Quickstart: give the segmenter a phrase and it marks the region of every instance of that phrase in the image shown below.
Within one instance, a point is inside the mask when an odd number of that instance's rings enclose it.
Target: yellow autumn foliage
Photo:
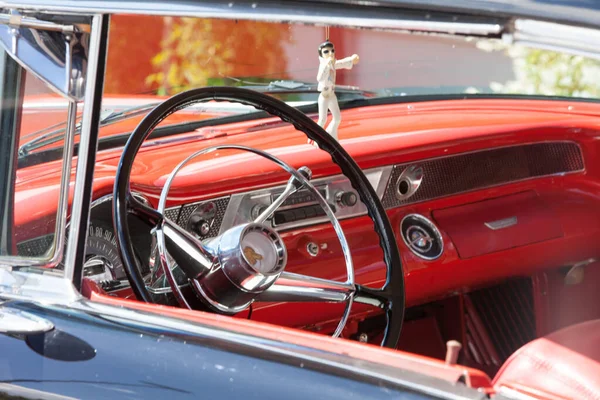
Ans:
[[[187,18],[169,18],[165,19],[165,28],[170,33],[161,43],[161,51],[151,59],[154,71],[146,79],[146,85],[157,87],[159,94],[171,94],[195,87],[207,86],[212,78],[241,77],[267,77],[271,75],[278,78],[285,78],[286,58],[282,56],[285,43],[290,41],[288,25],[262,22]]]

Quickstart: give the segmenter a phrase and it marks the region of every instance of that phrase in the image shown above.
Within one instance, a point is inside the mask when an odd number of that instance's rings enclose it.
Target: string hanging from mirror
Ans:
[[[319,114],[318,123],[321,127],[325,127],[327,120],[327,112],[330,111],[332,115],[332,119],[325,130],[337,140],[338,138],[338,128],[341,122],[341,115],[337,98],[335,94],[336,69],[350,69],[359,62],[359,56],[356,54],[339,60],[335,58],[335,46],[330,40],[330,28],[326,25],[325,32],[326,40],[318,46],[319,62],[319,67],[317,75],[318,86],[317,90],[320,92],[318,100],[318,110]],[[316,145],[313,141],[309,140],[309,144]]]

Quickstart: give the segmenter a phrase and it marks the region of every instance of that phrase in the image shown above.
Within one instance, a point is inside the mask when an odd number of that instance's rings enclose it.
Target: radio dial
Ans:
[[[268,207],[267,205],[261,204],[256,204],[256,205],[252,207],[251,214],[252,219],[254,220],[264,212]],[[271,219],[273,217],[271,217],[267,219]]]

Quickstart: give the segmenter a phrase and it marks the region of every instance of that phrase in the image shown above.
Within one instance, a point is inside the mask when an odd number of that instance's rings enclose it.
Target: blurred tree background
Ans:
[[[148,86],[145,81],[146,77],[153,72],[152,59],[160,50],[160,43],[164,33],[164,18],[155,16],[123,15],[116,15],[111,17],[110,25],[106,75],[104,92],[112,94],[126,94],[151,93],[156,91],[157,86]]]
[[[497,49],[505,50],[513,60],[513,67],[516,79],[504,83],[492,82],[490,86],[493,91],[499,93],[575,97],[600,97],[600,61],[585,57],[546,50],[536,49],[519,46],[505,47],[500,45]]]
[[[291,43],[291,35],[288,25],[262,22],[207,19],[121,15],[113,17],[111,21],[107,75],[105,92],[127,94],[142,93],[168,95],[192,88],[208,85],[223,84],[227,77],[245,77],[254,81],[269,80],[273,78],[286,78],[287,60],[284,54],[284,43]]]

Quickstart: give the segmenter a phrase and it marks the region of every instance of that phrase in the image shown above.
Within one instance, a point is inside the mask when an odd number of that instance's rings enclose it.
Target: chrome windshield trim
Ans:
[[[52,268],[62,261],[65,244],[66,225],[69,212],[69,192],[72,162],[74,147],[75,121],[77,110],[77,104],[74,102],[69,102],[67,131],[65,141],[64,157],[61,178],[61,188],[56,223],[57,232],[55,236],[54,247],[54,256],[49,263]]]
[[[514,23],[514,32],[510,35],[505,35],[505,40],[510,43],[519,44],[525,46],[572,54],[595,59],[600,59],[600,32],[595,29],[569,26],[551,22],[540,21],[524,19],[517,19]]]
[[[33,28],[66,33],[73,33],[77,28],[73,25],[64,25],[58,24],[48,21],[41,20],[25,16],[17,15],[0,14],[0,24],[4,24],[12,26],[21,27]]]
[[[85,88],[83,113],[79,149],[87,149],[90,145],[90,138],[92,127],[92,117],[93,111],[91,107],[94,103],[97,79],[104,79],[97,76],[97,71],[101,41],[102,19],[102,15],[94,15],[91,26],[89,60],[87,71],[87,80]],[[77,167],[72,207],[71,222],[69,233],[69,237],[65,257],[64,276],[70,283],[73,279],[75,268],[75,261],[77,249],[77,245],[83,210],[85,194],[85,182],[87,178],[88,158],[88,151],[80,151],[78,155]]]
[[[83,15],[96,13],[150,15],[233,19],[263,21],[267,22],[282,21],[314,25],[331,25],[333,20],[336,26],[393,30],[488,36],[500,34],[505,26],[497,21],[489,22],[482,19],[464,22],[460,21],[455,22],[446,18],[438,21],[436,13],[403,9],[396,7],[367,7],[355,4],[346,4],[342,7],[334,3],[312,3],[300,13],[298,11],[299,4],[287,4],[279,2],[264,2],[260,3],[247,1],[235,2],[225,2],[211,1],[194,3],[189,1],[177,0],[165,2],[119,1],[96,1],[84,0],[74,1],[20,0],[18,1],[0,1],[0,7],[15,8],[22,10],[34,10],[46,12],[67,12]],[[472,18],[464,15],[463,19]]]

